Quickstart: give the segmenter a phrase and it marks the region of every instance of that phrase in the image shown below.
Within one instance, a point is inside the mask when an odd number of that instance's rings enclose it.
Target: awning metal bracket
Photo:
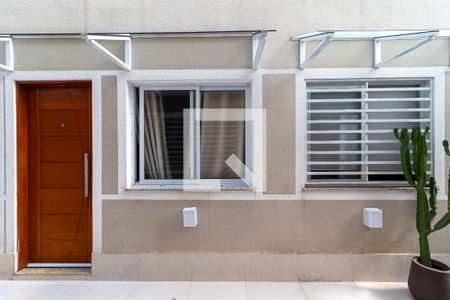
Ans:
[[[255,71],[256,70],[260,68],[260,63],[263,51],[265,46],[267,33],[265,30],[265,32],[261,32],[257,33],[252,36],[252,67]]]
[[[314,37],[301,39],[299,45],[299,67],[300,69],[304,69],[306,65],[310,62],[323,51],[326,46],[331,42],[334,35],[334,33],[332,32],[324,32],[313,36]],[[312,40],[319,40],[321,41],[311,53],[307,56],[306,57],[307,48],[306,50],[307,42]]]
[[[416,32],[408,34],[393,35],[381,37],[374,38],[373,44],[374,58],[373,67],[378,68],[408,53],[433,40],[438,33],[438,31],[427,31],[423,32]],[[418,41],[400,50],[396,53],[388,58],[382,59],[382,50],[381,46],[383,41],[388,41],[405,39],[409,36],[411,38],[418,38]]]
[[[129,71],[131,70],[131,55],[132,51],[131,44],[131,37],[128,35],[86,35],[86,41],[95,49],[106,56],[110,60],[124,70]],[[107,40],[124,41],[124,60],[122,60],[115,55],[99,43],[97,40]]]
[[[362,30],[328,30],[314,32],[303,35],[292,36],[290,40],[299,41],[299,68],[302,69],[309,63],[332,41],[357,41],[368,40],[373,41],[373,68],[378,68],[414,50],[436,38],[445,39],[450,39],[450,30],[384,30],[380,31]],[[382,59],[382,53],[381,46],[383,41],[393,41],[395,40],[412,40],[416,42],[398,51],[387,58]],[[306,41],[320,41],[319,45],[306,57]]]
[[[0,64],[0,70],[12,72],[14,71],[14,57],[13,42],[11,37],[5,36],[0,36],[0,42],[4,42],[4,54],[5,56],[4,60],[4,64]]]
[[[14,71],[14,62],[13,39],[85,39],[88,44],[115,64],[124,70],[128,71],[132,71],[132,38],[163,38],[168,37],[172,38],[185,37],[244,37],[252,37],[252,68],[256,70],[259,69],[262,55],[264,48],[268,32],[274,32],[277,30],[242,30],[240,31],[208,31],[186,32],[138,32],[80,33],[0,33],[0,42],[4,42],[5,46],[5,64],[0,64],[0,71]],[[99,41],[104,41],[111,40],[124,42],[124,58],[120,58],[105,47]]]

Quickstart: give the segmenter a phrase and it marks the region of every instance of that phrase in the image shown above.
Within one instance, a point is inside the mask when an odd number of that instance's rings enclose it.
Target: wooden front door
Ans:
[[[91,89],[90,84],[71,83],[41,84],[24,86],[25,91],[21,94],[26,98],[28,122],[27,126],[28,192],[28,225],[27,240],[28,256],[28,263],[90,263],[92,246],[91,239],[91,147]]]

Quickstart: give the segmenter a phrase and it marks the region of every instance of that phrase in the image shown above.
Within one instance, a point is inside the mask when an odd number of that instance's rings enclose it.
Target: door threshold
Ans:
[[[84,280],[92,275],[90,268],[58,268],[54,267],[40,268],[35,267],[33,268],[26,267],[26,268],[20,270],[15,273],[13,279],[22,279],[26,278],[33,279],[31,278],[40,279],[68,279],[66,280],[77,278]]]
[[[26,267],[27,268],[91,268],[91,263],[28,263]]]

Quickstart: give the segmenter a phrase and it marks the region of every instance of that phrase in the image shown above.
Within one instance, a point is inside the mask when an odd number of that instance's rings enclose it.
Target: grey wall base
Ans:
[[[11,253],[0,253],[0,280],[2,280],[11,279],[13,275],[15,268],[15,254]]]
[[[240,254],[175,254],[148,253],[144,254],[94,254],[93,259],[93,280],[123,280],[190,281],[286,281],[407,281],[412,254],[313,254],[291,255],[251,254],[244,253]],[[436,255],[434,258],[450,264],[450,255]]]
[[[32,276],[27,279],[64,280],[102,280],[157,281],[298,281],[407,281],[412,254],[313,254],[285,255],[246,253],[220,254],[182,254],[154,253],[132,254],[102,254],[98,253],[93,255],[92,268],[92,276],[86,276],[75,278],[60,276]],[[15,254],[0,254],[0,280],[13,279]],[[433,258],[450,265],[450,255],[434,255]]]

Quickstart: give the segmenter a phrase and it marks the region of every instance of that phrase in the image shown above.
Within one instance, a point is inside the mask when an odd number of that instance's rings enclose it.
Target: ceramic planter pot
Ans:
[[[426,267],[419,263],[420,257],[413,257],[411,264],[408,282],[408,286],[411,293],[416,300],[450,300],[450,267],[445,264],[435,260],[432,260],[433,268]]]

